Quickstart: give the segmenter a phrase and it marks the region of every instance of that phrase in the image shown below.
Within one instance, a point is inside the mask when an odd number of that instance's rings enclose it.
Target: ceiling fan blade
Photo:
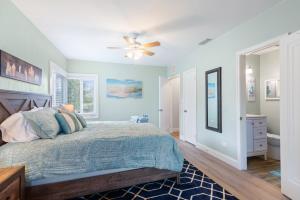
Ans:
[[[123,36],[123,38],[126,42],[128,44],[134,44],[135,42],[136,41],[132,38],[128,36]]]
[[[144,49],[143,54],[148,56],[152,56],[156,53],[149,51],[145,50]]]
[[[123,47],[106,47],[109,49],[123,49]]]
[[[154,42],[152,42],[143,44],[143,47],[147,47],[145,48],[151,47],[160,46],[160,42],[156,41]]]

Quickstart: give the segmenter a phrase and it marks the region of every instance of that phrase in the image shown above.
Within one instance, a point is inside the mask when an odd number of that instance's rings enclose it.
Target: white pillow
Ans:
[[[34,112],[45,109],[45,107],[34,107],[29,111],[26,112]]]
[[[23,142],[27,142],[35,140],[39,138],[34,130],[31,126],[26,120],[21,112],[12,115],[3,122],[0,126],[0,127],[2,134],[2,140],[9,143]]]

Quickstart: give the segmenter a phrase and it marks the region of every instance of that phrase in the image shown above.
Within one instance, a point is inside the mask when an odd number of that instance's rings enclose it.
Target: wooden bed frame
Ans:
[[[127,187],[138,184],[176,177],[179,184],[180,173],[168,170],[164,170],[153,168],[142,168],[127,171],[108,174],[72,180],[29,187],[26,187],[25,193],[26,199],[37,200],[53,200],[73,198],[98,192],[102,192]],[[0,90],[0,123],[13,114],[20,111],[26,111],[31,109],[34,107],[51,107],[51,96],[31,93],[12,91]],[[0,134],[0,146],[6,144],[2,140]]]

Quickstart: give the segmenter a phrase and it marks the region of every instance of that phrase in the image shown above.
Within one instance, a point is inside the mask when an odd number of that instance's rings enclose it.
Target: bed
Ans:
[[[162,179],[176,177],[179,182],[179,175],[183,162],[183,158],[174,139],[169,135],[150,124],[137,124],[130,122],[104,122],[92,125],[82,131],[67,135],[61,135],[54,139],[39,140],[23,143],[15,143],[5,144],[0,138],[0,167],[16,165],[26,165],[26,199],[65,199],[93,193],[116,189],[142,183],[154,181]],[[19,92],[0,90],[0,123],[12,114],[21,111],[30,110],[33,106],[38,107],[51,107],[51,96]]]

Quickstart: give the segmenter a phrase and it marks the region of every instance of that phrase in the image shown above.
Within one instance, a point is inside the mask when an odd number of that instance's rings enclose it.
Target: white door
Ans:
[[[159,128],[160,128],[166,131],[169,131],[170,125],[170,115],[169,104],[170,92],[169,88],[168,79],[164,77],[159,77],[159,110],[158,108],[159,116]]]
[[[281,43],[281,87],[280,112],[281,122],[280,126],[281,140],[281,187],[282,193],[293,199],[300,199],[300,124],[300,88],[299,90],[300,82],[300,32],[284,37]]]
[[[182,80],[182,131],[183,139],[193,144],[196,144],[196,68],[194,68],[184,72],[183,71]]]

